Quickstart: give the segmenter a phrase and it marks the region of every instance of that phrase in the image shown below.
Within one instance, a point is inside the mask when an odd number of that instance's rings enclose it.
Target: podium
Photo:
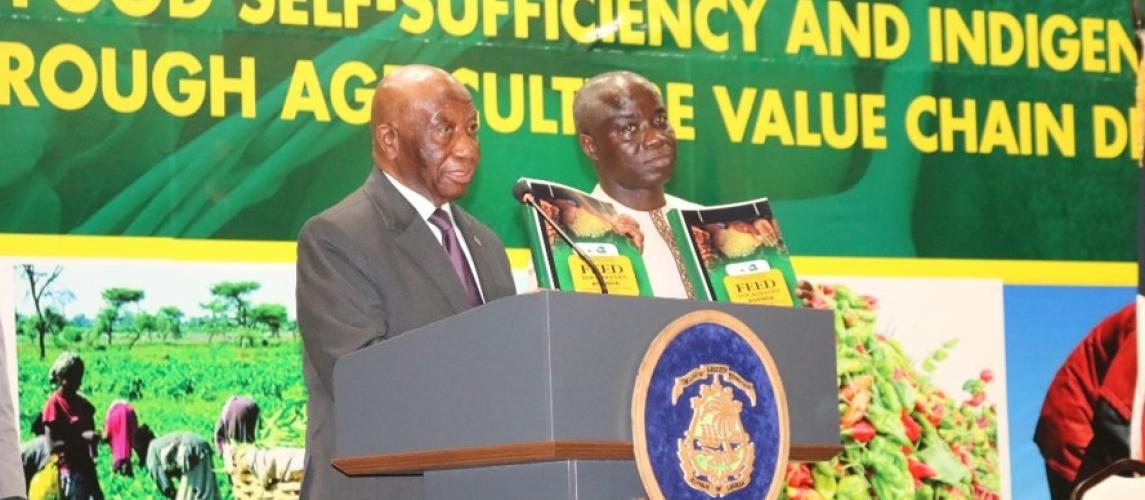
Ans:
[[[775,361],[786,390],[790,422],[790,461],[826,461],[841,451],[838,417],[834,325],[831,311],[665,299],[543,292],[504,298],[359,350],[341,358],[335,368],[336,468],[348,475],[424,474],[425,496],[432,499],[535,498],[635,498],[645,496],[633,459],[630,405],[637,369],[653,338],[674,319],[693,311],[709,309],[728,313],[748,325],[763,341]]]

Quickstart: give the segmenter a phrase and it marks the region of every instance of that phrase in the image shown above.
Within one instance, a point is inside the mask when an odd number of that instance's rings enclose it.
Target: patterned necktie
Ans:
[[[656,209],[648,212],[655,228],[658,232],[669,248],[676,265],[677,270],[688,298],[695,299],[695,294],[690,279],[688,278],[681,254],[667,221],[660,209]]]
[[[483,300],[467,259],[462,249],[450,218],[444,211],[439,208],[429,217],[428,221],[438,228],[442,234],[442,244],[451,262],[455,272],[459,277],[471,306],[476,306],[483,304]]]

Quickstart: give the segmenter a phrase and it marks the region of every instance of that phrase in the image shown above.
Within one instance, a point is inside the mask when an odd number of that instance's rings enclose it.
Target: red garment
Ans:
[[[114,471],[131,471],[132,437],[137,428],[137,419],[135,411],[127,401],[117,400],[109,406],[105,421],[105,433],[112,453]]]
[[[68,397],[58,390],[50,394],[43,411],[43,421],[50,430],[53,441],[64,441],[63,452],[64,463],[60,465],[61,470],[94,470],[93,449],[82,436],[83,431],[94,431],[94,406],[83,397],[77,394]]]
[[[1046,462],[1048,468],[1070,482],[1075,481],[1086,449],[1093,437],[1092,425],[1094,404],[1100,398],[1107,400],[1111,407],[1128,420],[1133,399],[1136,367],[1136,322],[1135,304],[1126,307],[1103,320],[1083,339],[1062,365],[1051,384],[1044,401],[1034,438]]]

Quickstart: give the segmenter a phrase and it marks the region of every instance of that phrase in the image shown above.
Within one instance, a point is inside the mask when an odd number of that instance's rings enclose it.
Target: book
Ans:
[[[644,241],[638,224],[629,217],[619,214],[612,205],[574,188],[558,183],[522,178],[541,209],[563,229],[583,252],[591,258],[603,275],[609,294],[635,296],[651,296],[652,292],[638,242]],[[525,205],[523,209],[534,267],[540,287],[566,291],[600,293],[598,281],[591,269],[532,207]]]
[[[800,300],[795,296],[797,280],[783,236],[766,197],[746,202],[687,210],[674,209],[669,211],[667,217],[697,299],[736,303],[790,306],[798,307]]]

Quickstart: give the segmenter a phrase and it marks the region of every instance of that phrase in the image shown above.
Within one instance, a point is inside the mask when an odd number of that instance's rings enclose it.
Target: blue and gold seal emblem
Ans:
[[[686,315],[669,324],[652,342],[639,368],[632,403],[633,436],[637,466],[646,491],[652,499],[776,498],[781,488],[788,454],[788,423],[786,399],[775,363],[761,340],[744,324],[732,316],[718,311],[698,311]]]

